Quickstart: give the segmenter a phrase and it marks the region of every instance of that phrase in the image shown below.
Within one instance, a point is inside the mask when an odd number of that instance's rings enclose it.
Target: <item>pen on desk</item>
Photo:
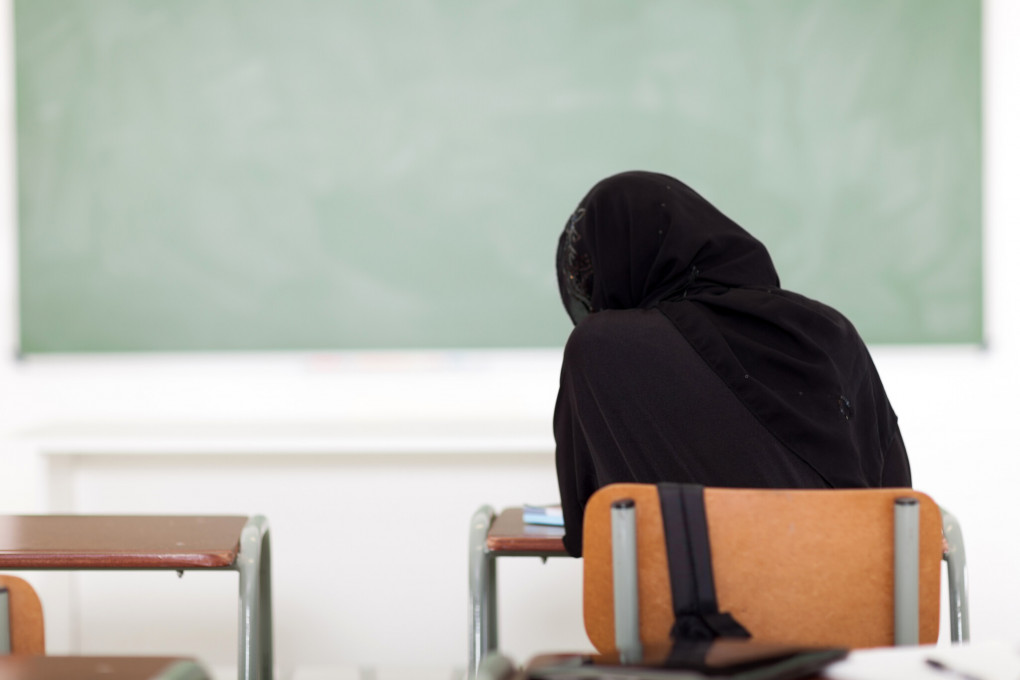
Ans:
[[[936,670],[953,675],[963,680],[983,680],[980,677],[967,672],[959,670],[945,664],[937,659],[931,658],[926,658],[925,661],[927,665]]]

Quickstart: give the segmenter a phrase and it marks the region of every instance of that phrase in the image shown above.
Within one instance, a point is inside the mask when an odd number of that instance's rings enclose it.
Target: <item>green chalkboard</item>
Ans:
[[[559,346],[571,329],[558,301],[553,265],[556,237],[570,211],[593,182],[616,171],[649,168],[684,179],[768,245],[786,286],[842,309],[872,343],[982,341],[980,2],[968,0],[15,0],[21,350],[26,353],[140,351],[505,347]]]

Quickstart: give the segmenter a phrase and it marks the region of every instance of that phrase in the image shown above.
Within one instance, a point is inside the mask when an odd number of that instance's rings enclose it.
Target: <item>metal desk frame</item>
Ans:
[[[470,596],[468,677],[473,678],[477,673],[481,662],[487,653],[498,649],[498,616],[496,559],[500,557],[538,557],[544,560],[550,557],[567,557],[560,538],[538,539],[550,544],[548,549],[533,549],[511,550],[490,548],[488,539],[490,530],[497,515],[491,506],[485,505],[478,509],[471,518],[469,537],[469,590]]]
[[[273,680],[273,660],[270,535],[268,521],[261,515],[249,516],[240,533],[237,556],[232,564],[222,567],[183,566],[171,563],[166,566],[120,566],[112,564],[108,566],[60,566],[44,567],[16,564],[1,567],[6,571],[38,570],[53,571],[148,571],[153,570],[186,571],[237,571],[239,576],[238,661],[238,680]]]

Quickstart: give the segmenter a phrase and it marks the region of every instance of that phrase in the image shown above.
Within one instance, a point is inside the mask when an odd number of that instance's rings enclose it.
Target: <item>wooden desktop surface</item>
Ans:
[[[194,680],[208,676],[193,662],[186,659],[167,657],[81,657],[59,656],[15,656],[0,657],[0,680],[150,680],[161,677],[170,680]]]
[[[238,554],[240,533],[249,519],[244,516],[182,516],[4,515],[0,517],[0,569],[105,569],[116,568],[139,569],[181,569],[227,567],[233,564]]]
[[[497,515],[488,531],[486,544],[489,551],[504,554],[522,553],[531,554],[537,553],[552,556],[563,556],[567,554],[562,540],[564,532],[563,528],[538,525],[526,525],[523,520],[523,508],[506,508]]]

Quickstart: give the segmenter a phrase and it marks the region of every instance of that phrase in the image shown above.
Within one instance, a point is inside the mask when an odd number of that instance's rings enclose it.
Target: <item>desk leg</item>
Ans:
[[[240,590],[238,640],[239,644],[238,673],[239,680],[273,680],[273,660],[270,545],[268,523],[263,516],[252,516],[242,530],[240,546],[236,567],[239,572]]]
[[[483,506],[476,511],[471,520],[469,539],[469,581],[470,601],[468,667],[468,676],[474,678],[485,653],[498,647],[495,558],[488,550],[486,545],[487,535],[495,515],[494,510],[489,506]]]
[[[488,587],[486,591],[487,610],[488,616],[483,655],[491,651],[497,650],[499,646],[498,625],[497,589],[496,556],[490,552],[486,551],[486,566],[488,581]]]

